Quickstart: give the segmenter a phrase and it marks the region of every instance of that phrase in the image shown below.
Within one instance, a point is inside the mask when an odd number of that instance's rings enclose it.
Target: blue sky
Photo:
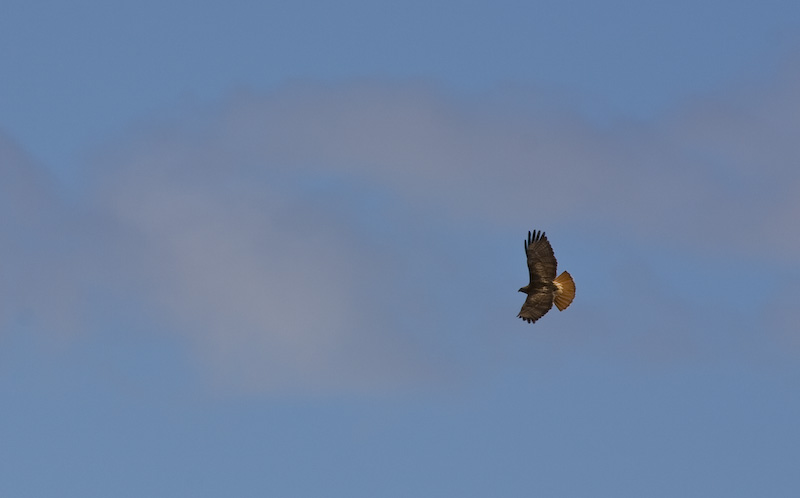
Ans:
[[[10,496],[552,497],[795,496],[800,490],[800,398],[800,234],[800,136],[800,6],[794,2],[363,2],[87,2],[4,2],[0,25],[0,389],[0,494]],[[547,231],[560,263],[576,279],[577,299],[567,311],[550,313],[531,327],[516,318],[527,276],[521,242],[530,228]]]

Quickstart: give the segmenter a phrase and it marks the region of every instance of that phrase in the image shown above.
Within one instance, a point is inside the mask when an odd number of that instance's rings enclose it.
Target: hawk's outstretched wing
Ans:
[[[529,294],[518,316],[529,323],[533,323],[547,313],[553,307],[553,301],[552,292],[539,292],[535,293]]]
[[[550,243],[544,233],[540,231],[529,232],[528,239],[525,243],[525,248],[530,276],[530,281],[532,285],[536,282],[550,283],[555,279],[556,275],[557,261]]]
[[[528,233],[528,238],[525,242],[525,248],[530,277],[530,284],[524,289],[528,296],[518,316],[529,323],[533,323],[549,311],[552,307],[556,287],[553,282],[556,276],[557,262],[552,248],[545,234],[541,230]]]

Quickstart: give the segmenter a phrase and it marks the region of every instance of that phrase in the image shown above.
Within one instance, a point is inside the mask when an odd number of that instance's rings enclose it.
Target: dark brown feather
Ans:
[[[525,248],[530,279],[528,286],[519,290],[527,294],[527,298],[518,316],[529,323],[533,323],[544,315],[552,308],[556,290],[556,286],[553,282],[556,276],[557,262],[552,248],[545,234],[541,230],[528,233],[528,238],[525,242]]]
[[[550,283],[555,279],[556,275],[557,261],[550,243],[544,233],[540,231],[529,232],[526,244],[526,253],[531,283],[535,282],[545,282]]]
[[[541,292],[529,293],[527,298],[521,309],[518,317],[530,323],[533,323],[546,314],[553,307],[553,292],[542,291]]]

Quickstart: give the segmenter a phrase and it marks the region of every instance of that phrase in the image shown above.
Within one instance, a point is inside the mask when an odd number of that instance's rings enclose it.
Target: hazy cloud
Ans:
[[[76,244],[80,239],[73,231],[76,227],[72,211],[58,196],[48,174],[41,168],[10,138],[0,133],[0,325],[4,330],[13,325],[31,331],[58,333],[69,329],[73,334],[79,320],[82,289],[76,267],[79,260]]]
[[[459,366],[458,354],[440,354],[466,343],[482,351],[493,329],[512,323],[517,307],[515,288],[524,283],[520,244],[484,242],[530,229],[569,225],[590,235],[614,233],[607,251],[628,244],[652,245],[746,260],[759,256],[797,264],[800,239],[791,229],[799,213],[798,72],[787,71],[775,85],[693,102],[661,121],[594,127],[566,113],[532,107],[517,109],[503,100],[455,101],[427,88],[370,83],[335,86],[298,85],[267,95],[240,94],[217,106],[127,138],[97,155],[89,171],[88,202],[71,209],[53,193],[41,171],[8,141],[1,143],[3,212],[16,215],[5,219],[3,258],[20,264],[3,267],[4,320],[30,312],[60,323],[68,310],[83,309],[97,288],[114,288],[147,311],[154,323],[185,336],[197,358],[222,383],[257,390],[371,389],[448,375]],[[573,316],[563,325],[586,331],[587,345],[616,334],[616,323],[626,323],[632,334],[619,347],[667,358],[704,348],[697,335],[714,326],[714,318],[685,299],[674,300],[668,284],[651,275],[631,288],[599,289],[586,273]],[[638,315],[609,314],[603,304],[622,297],[637,302]],[[589,266],[616,264],[586,259]]]
[[[225,105],[217,122],[206,131],[214,144],[208,150],[238,164],[260,163],[299,175],[348,175],[395,191],[410,203],[428,203],[444,214],[516,226],[529,220],[532,212],[547,220],[593,219],[627,231],[715,251],[719,249],[764,253],[763,242],[768,240],[770,254],[790,258],[799,253],[800,240],[781,229],[797,212],[798,163],[798,73],[786,70],[779,83],[692,102],[665,119],[650,123],[623,123],[600,130],[567,115],[534,109],[521,110],[448,100],[434,91],[369,85],[334,88],[296,88],[265,97],[241,96]],[[758,236],[760,244],[741,236],[744,230]]]

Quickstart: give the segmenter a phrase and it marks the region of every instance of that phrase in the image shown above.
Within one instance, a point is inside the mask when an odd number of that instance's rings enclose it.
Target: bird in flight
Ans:
[[[525,249],[530,277],[530,281],[528,285],[518,290],[528,295],[522,307],[518,317],[529,323],[533,323],[547,313],[552,307],[554,303],[559,310],[563,312],[572,302],[575,295],[575,284],[569,273],[564,271],[556,278],[556,270],[557,262],[552,248],[545,234],[540,231],[529,232],[525,244]]]

